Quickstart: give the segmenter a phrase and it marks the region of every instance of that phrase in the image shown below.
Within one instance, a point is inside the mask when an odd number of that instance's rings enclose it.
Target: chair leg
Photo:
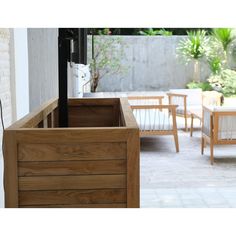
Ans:
[[[193,122],[194,118],[192,114],[191,117],[191,122],[190,133],[190,137],[192,137],[193,131]]]
[[[187,120],[187,116],[185,116],[185,131],[188,132]]]
[[[204,154],[205,140],[203,136],[201,139],[201,154],[203,155]]]
[[[204,148],[206,148],[207,144],[207,142],[205,138],[204,140]]]
[[[210,161],[212,166],[214,163],[214,155],[213,150],[214,144],[213,146],[213,142],[211,139],[210,146]]]
[[[178,134],[176,131],[174,134],[174,138],[176,150],[176,152],[179,152],[179,145],[178,138]]]

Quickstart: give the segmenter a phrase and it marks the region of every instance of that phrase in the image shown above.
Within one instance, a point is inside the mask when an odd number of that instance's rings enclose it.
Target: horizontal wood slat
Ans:
[[[84,105],[89,106],[101,106],[114,105],[119,104],[119,98],[87,98],[70,98],[68,101],[68,106],[82,106]]]
[[[56,161],[79,160],[92,160],[115,159],[126,159],[126,143],[80,143],[78,144],[66,144],[62,145],[52,144],[19,144],[18,151],[18,161]]]
[[[125,203],[127,194],[126,189],[104,189],[100,190],[73,190],[51,191],[19,191],[19,202],[20,206],[45,205],[55,205],[59,204],[61,205],[68,204],[66,205],[77,204],[104,204]]]
[[[49,176],[54,175],[52,176],[67,175],[74,175],[97,174],[125,174],[127,171],[127,165],[126,160],[104,160],[100,161],[74,161],[52,162],[18,162],[18,169],[19,167],[18,174],[20,176],[45,176],[45,175]]]
[[[69,107],[69,127],[112,127],[113,125],[113,113],[114,107],[112,106],[81,106],[77,107]]]
[[[32,177],[19,177],[19,190],[54,190],[75,189],[93,189],[116,188],[126,188],[126,175],[87,175],[85,176],[54,176]]]
[[[109,203],[105,204],[68,204],[60,205],[62,204],[54,205],[22,205],[19,207],[24,208],[126,208],[127,206],[127,204],[123,203]]]
[[[36,129],[21,129],[16,131],[16,138],[18,143],[38,143],[42,144],[43,143],[60,144],[71,143],[75,144],[79,142],[83,143],[100,142],[102,143],[107,142],[124,142],[127,140],[129,132],[126,127],[98,127],[94,128],[90,127],[91,128],[58,128],[50,129],[52,128]]]

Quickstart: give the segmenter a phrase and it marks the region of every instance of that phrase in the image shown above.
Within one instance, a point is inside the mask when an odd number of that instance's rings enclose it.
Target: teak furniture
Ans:
[[[198,121],[199,119],[201,123],[202,121],[202,109],[191,109],[190,112],[191,116],[191,120],[190,133],[190,137],[192,137],[193,131],[193,126],[194,118],[198,119]]]
[[[179,152],[178,134],[176,122],[176,109],[177,105],[162,105],[163,96],[137,96],[133,97],[128,97],[129,101],[140,130],[140,137],[152,135],[173,135],[174,137],[176,152]]]
[[[206,142],[210,144],[210,161],[212,165],[214,162],[214,145],[231,145],[236,144],[236,109],[235,107],[229,108],[231,107],[203,107],[203,111],[202,134],[202,138],[201,151],[202,155],[204,154],[204,150],[205,144]]]
[[[5,207],[93,207],[139,207],[139,142],[139,130],[128,101],[124,98],[115,98],[107,99],[92,98],[88,99],[69,99],[68,104],[69,108],[69,128],[58,128],[58,100],[52,100],[45,104],[36,111],[31,113],[4,131],[4,176],[5,198]]]
[[[212,105],[221,106],[222,94],[215,91],[208,91],[204,92],[203,93],[201,89],[171,89],[167,94],[169,102],[169,104],[173,104],[178,105],[177,110],[176,109],[177,116],[183,117],[185,120],[185,131],[188,131],[188,126],[187,122],[188,118],[191,118],[191,114],[190,110],[197,110],[202,109],[203,104],[204,105]]]

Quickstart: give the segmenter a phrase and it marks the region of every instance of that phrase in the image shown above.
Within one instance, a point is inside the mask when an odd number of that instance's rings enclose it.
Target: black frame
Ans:
[[[67,67],[69,62],[79,63],[83,64],[87,64],[87,29],[83,28],[78,29],[74,28],[59,28],[58,33],[58,69],[59,75],[58,73],[59,94],[58,109],[59,127],[68,127],[68,80],[67,75],[68,77],[68,71]],[[73,44],[73,51],[72,53],[71,46],[71,41]]]

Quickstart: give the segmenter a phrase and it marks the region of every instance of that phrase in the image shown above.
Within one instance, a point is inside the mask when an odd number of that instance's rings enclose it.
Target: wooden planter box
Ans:
[[[58,100],[51,100],[36,111],[29,114],[4,131],[4,175],[5,197],[5,207],[139,207],[139,130],[134,117],[126,99],[122,98],[103,99],[95,98],[88,99],[69,99],[69,128],[58,128]]]

